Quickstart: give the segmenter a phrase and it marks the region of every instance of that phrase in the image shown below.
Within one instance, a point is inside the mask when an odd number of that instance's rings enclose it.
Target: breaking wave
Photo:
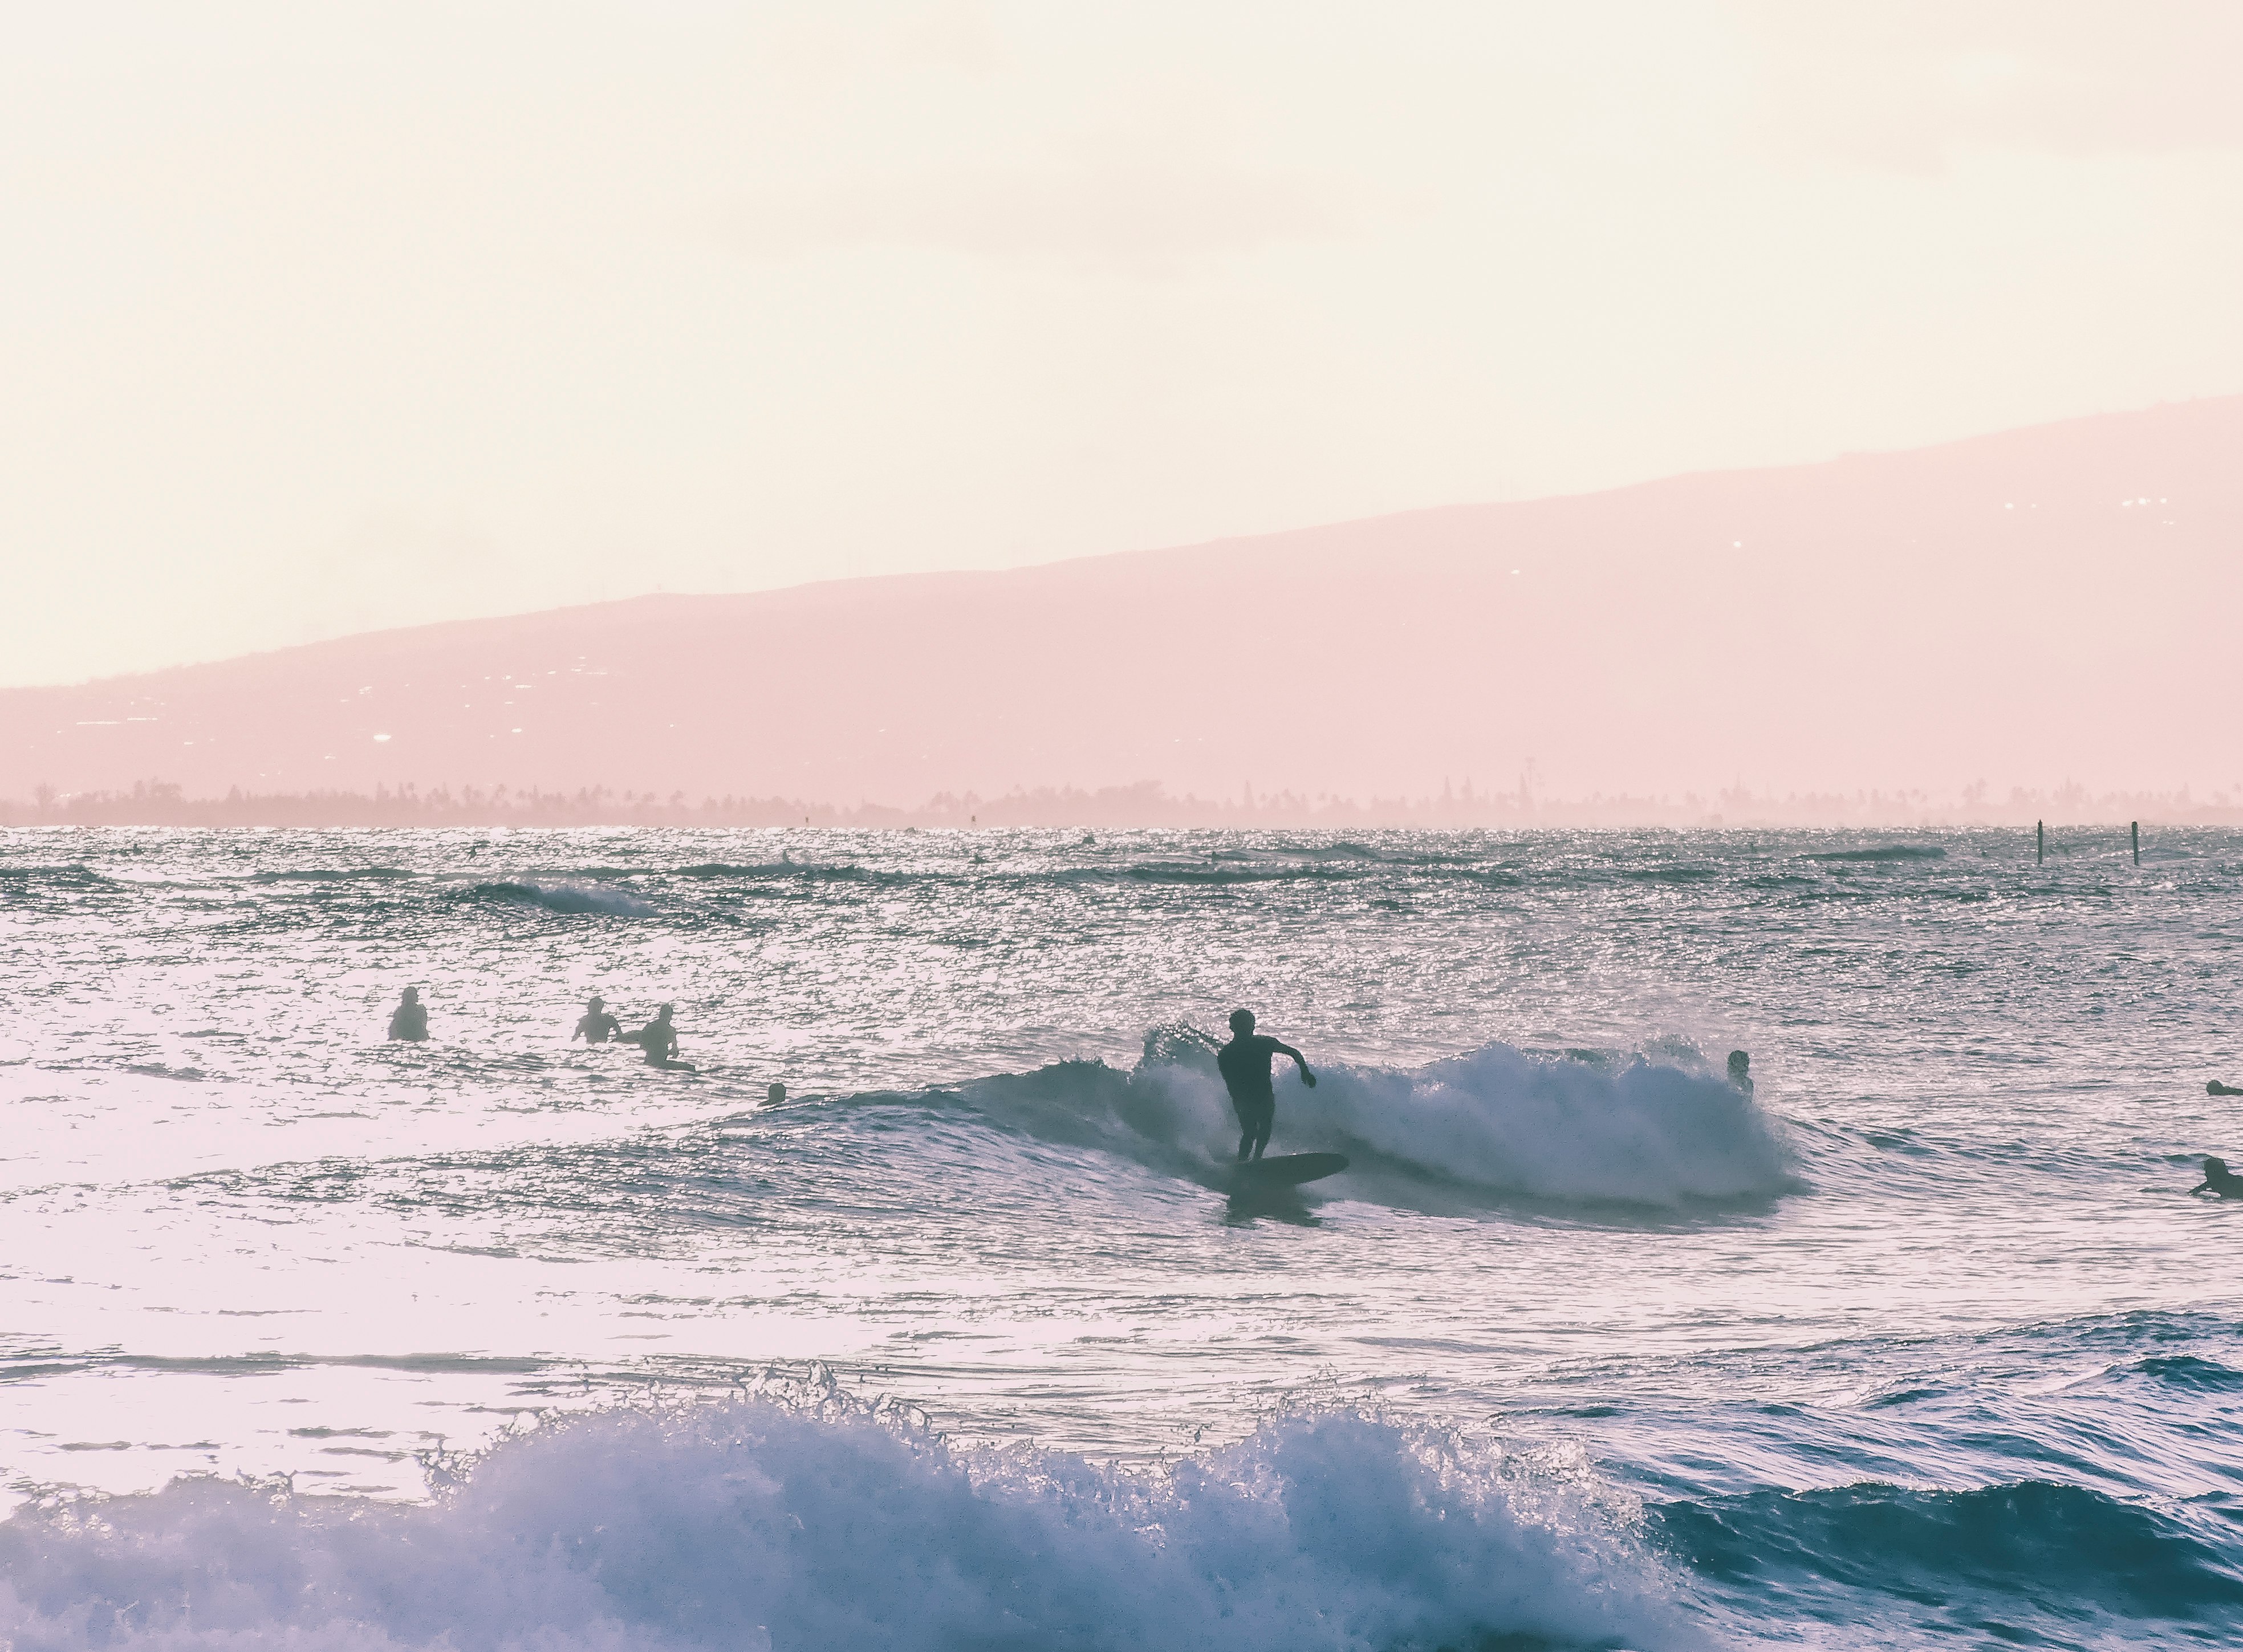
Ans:
[[[1377,1184],[1434,1185],[1549,1200],[1674,1207],[1694,1201],[1762,1199],[1798,1189],[1782,1128],[1750,1099],[1723,1080],[1639,1058],[1599,1061],[1532,1053],[1494,1042],[1466,1055],[1408,1070],[1324,1065],[1314,1090],[1279,1078],[1280,1150],[1345,1152],[1357,1165],[1331,1188],[1377,1197]],[[1118,1152],[1167,1172],[1212,1183],[1226,1171],[1238,1129],[1213,1060],[1214,1040],[1191,1028],[1167,1027],[1148,1034],[1143,1060],[1128,1074],[1097,1062],[1072,1062],[960,1086],[953,1098],[996,1124],[1041,1138]]]
[[[1702,1643],[1673,1602],[1661,1567],[1563,1482],[1537,1480],[1441,1434],[1341,1410],[1286,1415],[1229,1449],[1137,1473],[1028,1447],[954,1448],[914,1419],[832,1394],[782,1403],[757,1395],[691,1407],[582,1414],[501,1442],[428,1506],[381,1505],[205,1479],[177,1481],[160,1493],[34,1505],[0,1526],[0,1633],[21,1652],[281,1644],[312,1649],[1105,1649],[1263,1652],[1512,1645],[1667,1647]]]
[[[555,913],[574,915],[599,914],[631,917],[652,917],[657,910],[651,903],[620,890],[596,883],[520,880],[475,883],[468,892],[471,897],[488,901],[535,906]]]

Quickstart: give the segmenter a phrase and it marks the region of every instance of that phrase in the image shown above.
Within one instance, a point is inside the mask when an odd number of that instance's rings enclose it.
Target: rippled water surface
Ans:
[[[356,1646],[1427,1647],[1482,1644],[2226,1644],[2243,1630],[2243,1207],[2186,1197],[2202,1153],[2243,1150],[2236,1029],[2243,836],[2152,830],[2137,869],[2119,834],[2062,833],[2045,866],[2017,834],[418,833],[0,832],[0,1631],[28,1649],[246,1635]],[[1342,1151],[1352,1165],[1297,1205],[1234,1212],[1223,1195],[1235,1131],[1204,1039],[1241,1004],[1317,1064],[1314,1091],[1281,1071],[1276,1152]],[[672,1002],[690,1072],[567,1038],[591,991],[633,1024]],[[381,1036],[404,984],[429,1004],[427,1046]],[[1721,1076],[1730,1049],[1752,1052],[1751,1099]]]

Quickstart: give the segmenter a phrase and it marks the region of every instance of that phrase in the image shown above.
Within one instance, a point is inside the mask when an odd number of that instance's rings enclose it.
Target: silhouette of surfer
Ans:
[[[2206,1084],[2206,1094],[2217,1097],[2226,1097],[2243,1096],[2243,1089],[2227,1085],[2215,1078]]]
[[[672,1020],[672,1004],[662,1004],[656,1016],[637,1032],[627,1035],[629,1040],[642,1045],[650,1065],[690,1069],[690,1065],[675,1059],[679,1041]]]
[[[1275,1106],[1272,1061],[1280,1053],[1296,1061],[1303,1085],[1314,1088],[1317,1080],[1301,1052],[1269,1036],[1256,1034],[1254,1014],[1242,1008],[1229,1017],[1233,1038],[1218,1051],[1217,1065],[1243,1129],[1236,1157],[1242,1162],[1262,1158],[1274,1125]]]
[[[588,999],[585,1014],[579,1019],[571,1035],[571,1042],[581,1036],[589,1044],[600,1044],[622,1037],[622,1029],[616,1017],[605,1012],[603,999],[596,995]]]
[[[1742,1051],[1732,1051],[1727,1059],[1728,1081],[1748,1098],[1754,1095],[1754,1082],[1749,1071],[1750,1054]]]
[[[2209,1192],[2223,1199],[2243,1199],[2243,1179],[2230,1172],[2223,1158],[2208,1155],[2203,1161],[2203,1181],[2190,1190],[2191,1194]]]
[[[417,988],[408,987],[402,991],[400,1002],[388,1022],[387,1035],[388,1039],[416,1042],[426,1041],[428,1037],[428,1011],[421,1003]]]

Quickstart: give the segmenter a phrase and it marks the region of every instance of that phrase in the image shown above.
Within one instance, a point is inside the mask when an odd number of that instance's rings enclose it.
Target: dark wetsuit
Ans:
[[[589,1044],[603,1044],[621,1035],[620,1023],[614,1016],[604,1011],[587,1012],[577,1024],[572,1037],[581,1036]]]
[[[1249,1146],[1257,1153],[1267,1143],[1273,1125],[1275,1108],[1272,1060],[1285,1047],[1276,1038],[1263,1034],[1249,1034],[1233,1038],[1218,1051],[1217,1064],[1244,1135],[1240,1153],[1243,1158]]]
[[[397,1005],[389,1024],[387,1036],[391,1040],[425,1041],[428,1038],[428,1012],[425,1006],[416,1002]]]

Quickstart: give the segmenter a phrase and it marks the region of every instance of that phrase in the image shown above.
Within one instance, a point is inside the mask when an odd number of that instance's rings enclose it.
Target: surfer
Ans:
[[[1272,1071],[1273,1057],[1282,1054],[1296,1061],[1303,1085],[1314,1088],[1317,1080],[1301,1052],[1272,1038],[1255,1033],[1256,1018],[1250,1011],[1239,1009],[1229,1017],[1233,1038],[1218,1051],[1217,1065],[1243,1129],[1236,1158],[1241,1161],[1261,1158],[1274,1125],[1275,1103]]]
[[[1754,1083],[1749,1071],[1749,1054],[1742,1051],[1734,1051],[1729,1053],[1727,1062],[1728,1081],[1749,1099],[1754,1094]]]
[[[2230,1171],[2221,1158],[2208,1156],[2203,1161],[2204,1181],[2189,1192],[2192,1194],[2209,1192],[2223,1199],[2243,1199],[2243,1179]]]
[[[2206,1094],[2216,1097],[2226,1097],[2243,1096],[2243,1090],[2215,1079],[2207,1083]]]
[[[621,1038],[621,1026],[616,1017],[605,1012],[603,998],[595,995],[587,1000],[586,1012],[578,1021],[571,1035],[571,1042],[581,1036],[589,1044],[600,1044]]]
[[[390,1040],[426,1041],[428,1037],[428,1013],[426,1007],[421,1004],[417,988],[408,987],[402,991],[400,1002],[388,1022],[387,1037]]]
[[[675,1058],[678,1043],[677,1035],[671,1020],[672,1005],[663,1003],[655,1017],[637,1032],[628,1035],[629,1041],[641,1044],[650,1064],[663,1066],[676,1064]]]

